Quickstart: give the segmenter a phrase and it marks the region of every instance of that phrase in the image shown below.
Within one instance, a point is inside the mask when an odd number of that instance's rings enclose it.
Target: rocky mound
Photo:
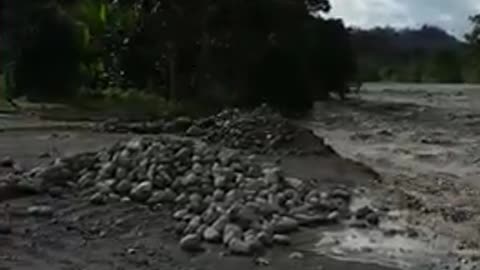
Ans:
[[[72,189],[94,204],[104,204],[113,201],[119,201],[145,204],[162,211],[170,211],[180,238],[180,246],[187,251],[200,251],[204,249],[205,242],[223,244],[231,254],[251,255],[275,244],[284,245],[290,242],[288,234],[297,230],[302,226],[318,226],[336,223],[351,216],[349,206],[352,194],[345,188],[340,187],[329,190],[319,190],[307,182],[298,179],[286,177],[280,169],[271,165],[261,165],[254,156],[246,156],[237,151],[187,140],[164,137],[136,138],[129,141],[121,142],[110,148],[96,153],[83,154],[58,160],[50,166],[36,169],[24,174],[10,175],[9,183],[25,190],[58,192],[58,190]],[[365,220],[366,224],[374,225],[379,222],[374,212],[365,212],[357,217]]]
[[[182,117],[169,121],[161,120],[150,122],[132,123],[128,123],[115,120],[104,122],[97,126],[97,130],[105,132],[129,132],[143,134],[152,134],[164,132],[171,133],[175,133],[200,138],[207,142],[237,149],[247,150],[262,154],[267,153],[276,152],[284,150],[295,154],[318,153],[333,152],[330,148],[326,146],[322,139],[315,136],[311,131],[298,127],[267,106],[262,106],[250,111],[242,111],[238,109],[226,109],[215,115],[199,119],[194,121],[186,117]]]

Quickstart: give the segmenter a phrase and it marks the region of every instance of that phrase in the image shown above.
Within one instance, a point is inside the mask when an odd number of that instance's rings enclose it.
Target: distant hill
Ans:
[[[435,26],[425,25],[418,29],[404,28],[406,29],[397,29],[389,27],[379,27],[367,30],[355,28],[350,29],[354,46],[357,50],[364,51],[372,51],[397,50],[407,51],[412,50],[425,50],[432,49],[436,50],[447,49],[459,49],[462,44],[459,40],[442,29]]]
[[[440,75],[437,67],[433,66],[452,64],[456,64],[456,59],[461,58],[462,51],[464,47],[463,43],[453,36],[449,34],[444,30],[435,26],[425,25],[416,29],[409,28],[401,29],[397,29],[389,27],[379,27],[367,30],[355,28],[350,29],[352,45],[357,56],[357,60],[359,67],[359,76],[362,80],[417,81],[458,81],[460,71],[455,71],[454,77],[442,78],[448,73],[443,70]]]

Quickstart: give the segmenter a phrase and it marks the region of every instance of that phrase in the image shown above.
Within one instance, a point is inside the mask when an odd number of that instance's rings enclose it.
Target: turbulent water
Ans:
[[[405,210],[401,215],[388,223],[398,226],[409,224],[422,231],[421,237],[386,236],[382,231],[366,231],[351,229],[322,233],[315,249],[320,253],[342,258],[348,260],[366,261],[408,269],[439,269],[440,265],[452,265],[458,269],[471,269],[480,264],[475,258],[479,256],[478,245],[479,236],[480,185],[480,85],[469,85],[367,84],[362,94],[345,104],[319,103],[311,117],[302,123],[324,138],[342,155],[363,162],[381,173],[384,182],[379,185],[383,191],[375,192],[384,202]],[[420,206],[406,208],[405,194],[420,201]]]

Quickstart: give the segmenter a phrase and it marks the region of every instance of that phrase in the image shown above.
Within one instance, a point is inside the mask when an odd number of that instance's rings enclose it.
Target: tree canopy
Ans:
[[[132,88],[153,92],[174,100],[193,99],[215,101],[223,104],[271,102],[281,107],[292,107],[297,102],[299,107],[307,107],[316,98],[325,98],[332,92],[343,93],[355,70],[355,63],[348,33],[341,20],[326,19],[321,16],[331,9],[329,0],[167,0],[39,0],[32,4],[29,0],[6,1],[2,17],[9,30],[5,35],[8,42],[16,80],[16,93],[39,97],[58,97],[74,95],[79,88],[104,89],[109,87]]]

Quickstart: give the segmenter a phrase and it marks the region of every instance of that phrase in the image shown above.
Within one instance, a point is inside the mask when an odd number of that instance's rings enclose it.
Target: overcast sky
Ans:
[[[331,15],[337,17],[341,17],[349,25],[354,25],[369,28],[375,26],[383,26],[388,25],[396,27],[413,26],[418,26],[426,23],[440,26],[458,37],[462,37],[465,32],[469,30],[468,16],[475,14],[480,12],[480,0],[330,0],[333,7]]]

